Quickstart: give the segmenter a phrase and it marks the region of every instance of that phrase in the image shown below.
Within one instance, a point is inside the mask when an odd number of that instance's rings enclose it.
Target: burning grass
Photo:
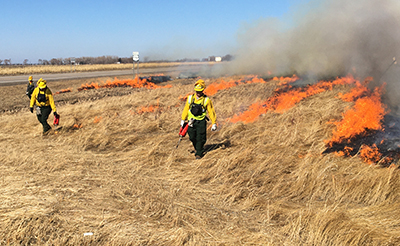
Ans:
[[[72,88],[66,88],[68,89],[63,89],[59,91],[58,90],[55,94],[54,92],[55,95],[65,93],[72,92]]]
[[[246,84],[261,83],[265,83],[267,82],[263,79],[253,75],[251,76],[247,76],[243,78],[241,78],[237,80],[233,79],[228,79],[230,80],[226,81],[222,79],[218,82],[210,83],[212,84],[208,85],[204,92],[206,95],[211,96],[215,94],[219,91],[221,90],[225,90],[239,85]],[[287,84],[295,82],[299,78],[295,75],[291,76],[293,77],[279,77],[281,78],[275,77],[271,80],[274,81],[278,81],[280,86],[281,85],[287,85]]]
[[[0,119],[0,145],[4,153],[0,156],[2,176],[0,180],[1,203],[0,244],[64,245],[252,245],[396,245],[400,243],[398,212],[400,208],[400,176],[397,168],[380,168],[374,165],[368,165],[359,158],[349,158],[332,154],[320,154],[327,148],[324,140],[332,138],[333,124],[325,124],[333,119],[341,120],[343,114],[354,105],[354,101],[344,101],[336,95],[351,92],[351,85],[336,86],[302,99],[293,106],[281,112],[269,111],[252,123],[228,123],[228,119],[257,100],[265,101],[274,96],[280,86],[278,80],[265,83],[243,84],[216,92],[212,97],[220,125],[218,132],[208,132],[207,155],[198,161],[189,152],[192,148],[187,136],[175,150],[178,139],[179,121],[183,104],[178,98],[192,90],[192,85],[174,84],[173,88],[159,88],[154,90],[138,89],[132,94],[122,94],[85,101],[79,101],[58,106],[62,127],[57,134],[42,137],[36,117],[28,112],[4,113]],[[60,97],[77,96],[113,90],[120,92],[133,89],[120,87],[55,95]],[[138,109],[157,105],[164,110],[136,114]]]
[[[107,80],[105,83],[101,84],[93,82],[90,84],[86,84],[80,85],[82,86],[78,88],[78,91],[94,89],[105,88],[125,87],[140,88],[154,89],[159,88],[170,88],[173,86],[171,85],[159,86],[151,82],[149,82],[145,79],[141,79],[137,76],[136,75],[135,79],[126,79],[120,80],[116,78],[113,79],[115,80]]]
[[[333,81],[321,81],[315,84],[303,87],[292,88],[288,83],[288,78],[282,78],[279,80],[279,85],[284,85],[284,87],[278,88],[275,95],[264,102],[256,102],[250,105],[249,109],[244,112],[235,115],[230,121],[234,123],[241,121],[247,123],[253,122],[261,115],[271,110],[282,113],[289,109],[302,100],[309,97],[323,92],[328,90],[332,90],[334,86],[339,85],[344,85],[354,83],[356,82],[352,76],[350,76],[343,78],[339,78]],[[289,82],[295,82],[298,78],[294,76]]]
[[[335,150],[341,154],[348,156],[355,155],[358,149],[361,157],[366,163],[373,164],[381,162],[386,165],[392,162],[394,156],[389,157],[387,156],[383,157],[382,152],[383,151],[387,152],[387,150],[381,150],[377,147],[376,140],[372,138],[368,141],[365,137],[369,135],[373,137],[377,131],[383,132],[383,124],[384,116],[387,114],[386,107],[381,101],[381,97],[384,85],[380,88],[376,88],[372,91],[365,86],[372,80],[369,78],[362,84],[357,82],[355,87],[349,92],[345,94],[340,93],[339,98],[345,101],[355,102],[352,107],[342,114],[342,118],[341,120],[327,122],[336,126],[333,132],[331,139],[326,141],[329,150]],[[382,146],[386,139],[381,139],[378,144]],[[398,153],[393,153],[396,157],[398,159]],[[353,145],[351,147],[346,145]]]

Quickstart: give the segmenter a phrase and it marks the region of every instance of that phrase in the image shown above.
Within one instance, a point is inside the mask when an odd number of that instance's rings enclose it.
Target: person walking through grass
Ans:
[[[26,94],[29,98],[30,100],[31,98],[31,96],[35,88],[34,82],[33,81],[33,77],[31,76],[29,76],[29,82],[27,86],[26,93]]]
[[[206,136],[207,124],[206,120],[208,120],[207,116],[207,112],[211,120],[212,124],[211,130],[216,132],[217,128],[216,119],[216,115],[212,101],[204,93],[204,89],[206,88],[204,80],[199,79],[194,86],[195,93],[188,96],[181,118],[181,125],[182,127],[187,119],[189,122],[189,126],[188,130],[189,138],[193,145],[195,149],[195,155],[196,159],[201,159],[204,155],[204,146],[206,142]]]
[[[56,118],[58,116],[55,105],[53,96],[51,90],[47,86],[47,81],[40,78],[37,83],[37,87],[33,91],[30,103],[30,110],[32,114],[34,105],[36,105],[36,113],[38,121],[42,124],[43,128],[43,134],[45,135],[52,127],[46,122],[52,110]]]

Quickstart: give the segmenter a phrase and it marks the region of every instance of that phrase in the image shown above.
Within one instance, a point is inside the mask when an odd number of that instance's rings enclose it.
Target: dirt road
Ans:
[[[33,74],[35,80],[42,78],[46,79],[47,81],[62,80],[81,79],[86,78],[109,77],[117,76],[128,75],[132,74],[132,78],[136,74],[137,70],[133,71],[129,69],[127,70],[113,70],[105,71],[83,72],[62,73],[46,74]],[[154,73],[162,73],[166,75],[175,76],[182,72],[197,72],[201,70],[202,65],[190,65],[186,66],[166,67],[143,68],[139,68],[139,73],[142,75]],[[19,75],[15,76],[0,76],[0,86],[4,85],[8,85],[26,83],[28,79],[28,75]]]

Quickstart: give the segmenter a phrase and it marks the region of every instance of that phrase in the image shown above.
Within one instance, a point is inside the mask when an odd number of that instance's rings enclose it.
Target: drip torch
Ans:
[[[60,125],[59,124],[60,116],[59,114],[55,114],[54,117],[53,125],[56,126]]]
[[[189,122],[185,122],[181,127],[179,133],[179,140],[177,145],[176,146],[177,149],[179,145],[182,139],[182,138],[186,136],[187,132],[189,126],[193,126],[193,121],[195,120],[191,119]]]

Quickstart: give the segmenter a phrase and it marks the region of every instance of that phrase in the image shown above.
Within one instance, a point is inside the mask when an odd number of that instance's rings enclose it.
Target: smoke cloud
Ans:
[[[386,81],[388,90],[396,89],[394,94],[387,97],[392,104],[398,104],[399,100],[394,98],[400,94],[399,83],[400,68],[396,65],[390,66],[393,62],[393,57],[400,57],[400,5],[398,0],[328,0],[323,2],[319,1],[312,1],[292,14],[290,28],[284,26],[288,23],[274,19],[261,20],[239,31],[238,40],[239,47],[235,54],[235,59],[229,66],[225,72],[232,73],[250,73],[264,75],[270,72],[274,75],[290,75],[294,73],[300,76],[318,79],[346,75],[350,73],[361,79],[371,75],[376,83]]]

